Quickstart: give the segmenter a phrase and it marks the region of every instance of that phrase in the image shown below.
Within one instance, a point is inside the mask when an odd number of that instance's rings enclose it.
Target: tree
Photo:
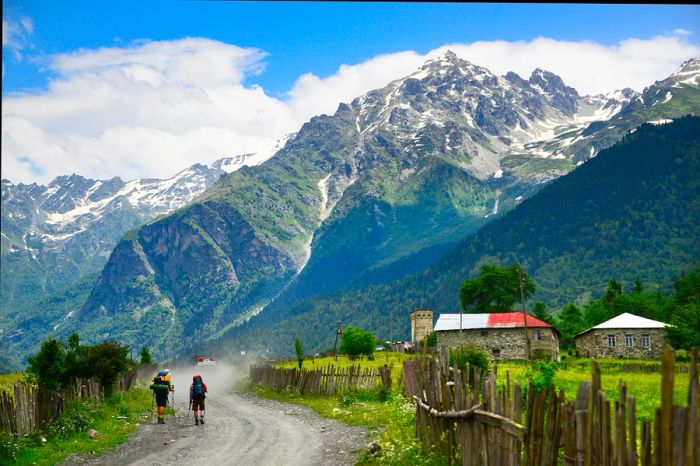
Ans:
[[[304,353],[301,339],[296,337],[295,342],[295,347],[298,365],[299,369],[301,369],[303,363]]]
[[[145,346],[141,348],[140,355],[140,364],[151,364],[152,362],[152,357],[149,349]]]
[[[569,302],[562,310],[559,316],[558,323],[558,327],[562,335],[562,340],[568,343],[572,341],[574,336],[584,330],[584,324],[581,312],[575,304]]]
[[[551,323],[552,317],[546,310],[546,306],[544,302],[540,301],[536,301],[534,308],[534,316],[540,320]]]
[[[42,389],[49,392],[55,392],[66,384],[66,372],[65,359],[66,355],[63,343],[55,338],[50,337],[41,344],[39,352],[35,355],[28,358],[29,364],[27,370],[31,379]]]
[[[80,346],[80,338],[78,333],[77,332],[73,332],[68,338],[67,345],[69,350],[73,351],[77,351]]]
[[[594,300],[585,305],[583,314],[584,322],[586,327],[592,327],[597,325],[610,319],[611,317],[609,312],[602,301],[598,300]]]
[[[671,321],[671,325],[664,328],[667,339],[674,348],[690,350],[694,347],[700,347],[700,305],[694,303],[682,305],[675,310]]]
[[[352,359],[356,358],[362,355],[373,356],[375,347],[374,342],[374,336],[370,333],[360,328],[350,326],[345,329],[342,337],[342,341],[339,349],[340,353],[347,354]]]
[[[639,276],[636,276],[634,284],[632,288],[632,292],[636,294],[642,293],[645,289],[645,288]]]
[[[674,282],[674,287],[676,291],[674,298],[675,309],[672,311],[671,325],[665,328],[665,334],[670,343],[677,349],[686,349],[690,350],[694,347],[700,347],[700,267],[697,267],[684,277]]]
[[[105,395],[110,395],[113,390],[113,386],[119,375],[129,369],[129,346],[120,344],[115,341],[107,341],[86,347],[86,350],[81,362],[86,376],[90,374],[98,377],[105,391]]]
[[[675,294],[675,301],[679,304],[697,303],[700,304],[700,266],[693,270],[684,277],[674,282]]]
[[[612,315],[612,317],[616,316],[621,312],[618,312],[616,304],[618,299],[623,295],[623,286],[618,282],[613,277],[608,284],[608,287],[606,292],[602,299],[606,307]]]
[[[507,267],[489,264],[485,264],[481,267],[479,277],[464,280],[460,287],[460,298],[462,309],[466,312],[482,313],[495,312],[512,312],[513,305],[521,300],[521,287],[520,278],[522,272],[522,295],[526,299],[536,291],[536,285],[526,272],[522,271],[519,264],[513,264]]]

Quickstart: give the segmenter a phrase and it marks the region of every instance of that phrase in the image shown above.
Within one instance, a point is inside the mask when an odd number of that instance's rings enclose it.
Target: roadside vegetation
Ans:
[[[124,442],[130,433],[142,422],[150,417],[151,393],[146,388],[140,387],[124,392],[117,392],[99,402],[82,402],[68,406],[61,416],[33,434],[18,438],[5,434],[0,434],[0,463],[51,465],[59,463],[72,454],[84,454],[97,455]],[[87,433],[92,429],[100,433],[92,439]]]
[[[125,441],[129,433],[150,416],[152,393],[147,388],[138,386],[126,391],[114,391],[115,381],[124,373],[129,371],[137,362],[130,359],[128,347],[113,341],[106,341],[90,345],[81,344],[79,336],[73,333],[66,342],[49,337],[43,342],[37,354],[28,358],[29,363],[26,373],[0,374],[0,389],[14,396],[14,384],[20,380],[33,384],[43,392],[64,394],[72,388],[76,378],[98,378],[104,390],[105,396],[99,400],[85,399],[66,401],[62,412],[58,417],[47,422],[34,432],[20,437],[7,433],[0,433],[0,464],[57,464],[73,454],[88,455],[97,455]],[[145,347],[141,354],[141,360],[151,359]]]

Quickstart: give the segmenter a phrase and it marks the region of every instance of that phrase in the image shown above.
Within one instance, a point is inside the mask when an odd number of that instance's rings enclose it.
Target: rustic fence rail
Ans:
[[[104,388],[98,379],[78,379],[69,387],[53,394],[42,390],[35,385],[22,381],[17,381],[10,392],[3,390],[0,394],[0,432],[5,432],[17,435],[31,434],[48,422],[58,417],[65,409],[66,403],[82,400],[91,400],[96,401],[104,396]],[[121,376],[115,383],[115,390],[120,391],[128,390],[136,380],[136,370]]]
[[[689,368],[690,378],[687,406],[673,405],[675,364],[673,350],[665,348],[662,357],[661,405],[656,411],[655,419],[637,423],[635,397],[628,395],[626,384],[620,383],[618,400],[608,400],[601,388],[599,367],[592,361],[591,380],[580,384],[575,401],[566,402],[564,390],[536,393],[530,381],[525,395],[517,382],[511,384],[508,372],[503,390],[497,391],[495,374],[483,377],[478,368],[463,370],[449,366],[449,355],[445,350],[436,357],[404,362],[404,391],[416,401],[416,435],[426,447],[436,447],[452,464],[496,466],[506,465],[547,466],[561,464],[568,466],[631,466],[640,464],[644,466],[700,466],[700,388],[698,384],[698,351],[694,350]]]
[[[387,388],[391,389],[391,366],[386,366],[379,368],[363,368],[359,365],[341,368],[330,365],[314,370],[291,368],[278,368],[268,365],[251,365],[249,373],[249,378],[253,384],[260,384],[277,390],[292,389],[301,393],[333,395],[340,394],[348,390],[362,388],[373,388],[379,382]]]

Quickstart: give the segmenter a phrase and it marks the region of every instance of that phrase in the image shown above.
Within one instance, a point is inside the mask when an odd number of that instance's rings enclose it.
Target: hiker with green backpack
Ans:
[[[205,412],[205,401],[207,389],[207,386],[200,375],[194,375],[192,383],[190,387],[190,404],[194,413],[195,425],[204,424]]]
[[[154,376],[152,385],[150,385],[150,389],[153,390],[157,408],[158,424],[165,424],[164,417],[165,408],[168,403],[168,399],[170,392],[174,392],[174,385],[171,384],[171,375],[169,370],[166,369],[159,372]]]

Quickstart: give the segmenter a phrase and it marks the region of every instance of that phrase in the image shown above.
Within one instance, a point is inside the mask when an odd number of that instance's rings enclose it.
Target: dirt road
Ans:
[[[157,425],[154,418],[141,424],[136,432],[128,442],[117,449],[97,459],[73,458],[66,464],[123,465],[169,465],[174,464],[233,465],[354,465],[358,451],[368,443],[364,430],[322,418],[306,407],[262,399],[247,393],[213,393],[207,398],[206,425],[195,426],[191,411],[187,412],[187,394],[181,389],[176,395],[176,415],[166,417],[166,425]]]

